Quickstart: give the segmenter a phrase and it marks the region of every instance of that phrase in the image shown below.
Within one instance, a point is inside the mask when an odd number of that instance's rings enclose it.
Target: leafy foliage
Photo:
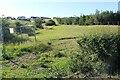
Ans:
[[[120,43],[120,35],[116,34],[111,34],[107,35],[103,34],[105,35],[94,35],[87,37],[89,36],[85,37],[85,36],[81,38],[81,39],[77,41],[80,46],[81,50],[82,50],[82,54],[86,55],[83,53],[90,54],[86,56],[91,56],[96,55],[98,56],[94,57],[95,58],[104,62],[104,64],[107,64],[108,68],[107,72],[108,71],[111,71],[112,73],[113,74],[119,72],[120,72],[120,62],[119,64],[120,56],[120,52],[118,51],[118,47]],[[94,60],[96,61],[98,61],[93,63],[95,63],[99,62],[100,61]],[[82,58],[82,59],[86,60],[83,58]],[[93,64],[92,63],[90,64],[89,65]],[[79,59],[81,58],[76,58]],[[89,62],[91,61],[90,59]],[[93,60],[95,59],[91,59]],[[109,75],[109,72],[108,73]]]
[[[34,44],[34,42],[32,42],[34,38],[34,36],[31,36],[30,38],[31,42],[28,41],[19,45],[9,44],[6,47],[6,53],[9,56],[14,57],[11,59],[20,65],[21,66],[18,66],[6,60],[3,60],[3,78],[13,78],[11,77],[18,78],[26,78],[24,77],[31,78],[51,78],[51,80],[52,80],[55,78],[78,78],[78,77],[82,78],[86,76],[104,77],[103,74],[110,70],[108,65],[103,59],[98,56],[98,53],[94,53],[93,51],[88,48],[84,50],[83,50],[77,42],[79,43],[79,40],[83,42],[86,46],[88,42],[97,36],[96,41],[100,37],[106,34],[108,34],[103,38],[108,39],[108,35],[110,37],[110,34],[112,35],[115,35],[110,33],[119,33],[117,32],[119,26],[73,26],[64,25],[55,27],[57,26],[49,27],[54,29],[53,30],[49,30],[45,29],[41,30],[36,30],[37,33],[41,33],[36,35],[37,37],[37,44]],[[97,35],[93,35],[92,38],[88,36],[93,34],[99,34]],[[76,43],[76,38],[77,40],[80,36],[80,38]],[[87,39],[83,40],[80,40],[84,38],[88,38]],[[81,38],[82,35],[87,35],[85,36]],[[110,38],[115,37],[113,36]],[[105,77],[107,77],[106,74]],[[82,43],[81,44],[84,46]]]
[[[75,73],[77,72],[77,74],[82,75],[84,75],[80,77],[87,76],[91,77],[100,76],[100,74],[104,72],[105,68],[105,64],[100,60],[98,58],[96,54],[81,53],[80,52],[76,54],[75,53],[72,57],[71,55],[70,63],[70,67],[69,67],[72,72]]]
[[[45,25],[47,26],[51,26],[56,25],[55,21],[51,20],[48,21],[48,23],[47,21]]]
[[[37,28],[43,29],[42,22],[43,21],[39,18],[35,19],[35,24]]]
[[[2,22],[3,32],[4,38],[4,42],[7,43],[16,43],[17,42],[18,43],[26,41],[25,40],[25,39],[19,37],[13,34],[10,34],[9,28],[10,26],[9,27],[10,23],[5,19],[3,19]]]
[[[120,12],[113,13],[112,11],[104,11],[100,13],[97,9],[96,14],[88,15],[82,15],[79,17],[67,17],[59,18],[55,17],[55,20],[56,18],[59,24],[69,25],[73,24],[74,25],[108,25],[106,24],[111,25],[119,25],[120,21],[119,16],[120,18]]]
[[[35,27],[33,26],[23,26],[25,27],[21,27],[21,33],[24,33],[29,35],[30,36],[34,36],[35,34]]]

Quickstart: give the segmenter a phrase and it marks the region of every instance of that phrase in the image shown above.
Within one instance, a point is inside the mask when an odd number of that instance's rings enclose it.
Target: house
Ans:
[[[30,17],[30,21],[33,21],[37,19],[38,18],[40,17],[36,17],[32,16]]]
[[[52,18],[46,17],[41,17],[41,19],[50,19]]]
[[[26,17],[24,16],[20,16],[16,19],[21,20],[26,20]]]
[[[12,17],[7,17],[6,16],[7,20],[12,20]]]
[[[16,18],[12,17],[14,18],[10,17],[6,17],[8,21],[9,20],[16,20]]]

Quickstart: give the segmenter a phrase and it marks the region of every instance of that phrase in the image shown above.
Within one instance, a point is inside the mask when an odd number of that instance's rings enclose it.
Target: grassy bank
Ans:
[[[11,61],[3,60],[3,77],[6,78],[13,78],[11,77],[22,78],[26,77],[29,78],[34,78],[53,77],[64,77],[74,74],[71,70],[70,66],[71,56],[75,54],[80,53],[81,49],[77,41],[78,40],[84,36],[86,36],[90,37],[90,35],[98,35],[98,37],[105,35],[118,34],[118,26],[78,26],[71,25],[69,26],[64,25],[60,26],[51,26],[44,29],[40,29],[36,30],[36,33],[37,41],[35,44],[34,37],[29,37],[30,41],[28,41],[24,43],[13,45],[14,44],[9,44],[6,46],[7,50],[6,51],[9,56],[13,58],[10,59],[12,60],[19,65],[14,65],[16,64],[9,62]],[[81,74],[81,78],[85,76]],[[84,55],[83,53],[82,55]],[[75,77],[74,75],[73,77]]]

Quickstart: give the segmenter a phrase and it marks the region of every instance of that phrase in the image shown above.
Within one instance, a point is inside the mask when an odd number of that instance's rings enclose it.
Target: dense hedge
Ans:
[[[81,71],[79,72],[86,75],[87,74],[94,76],[99,75],[104,73],[110,75],[110,74],[115,75],[118,73],[120,73],[120,52],[118,50],[120,43],[120,35],[116,34],[107,35],[105,34],[103,35],[93,35],[88,37],[88,36],[81,37],[77,42],[79,45],[81,50],[82,51],[78,53],[71,57],[71,63],[70,68],[72,72],[74,72]]]

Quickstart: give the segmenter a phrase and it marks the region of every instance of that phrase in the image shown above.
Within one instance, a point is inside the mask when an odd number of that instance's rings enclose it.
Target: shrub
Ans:
[[[43,21],[39,18],[38,17],[35,21],[35,26],[38,28],[43,29],[42,22]]]
[[[87,37],[89,36],[85,36],[80,39],[77,41],[82,51],[82,55],[84,53],[90,54],[88,55],[92,55],[96,54],[98,58],[99,59],[103,61],[105,61],[103,62],[109,66],[108,69],[108,75],[110,70],[111,70],[112,74],[116,73],[117,71],[120,72],[120,61],[119,63],[120,59],[120,52],[118,51],[118,47],[120,44],[120,35],[116,34],[111,34],[107,35],[105,34],[103,35],[94,35]]]
[[[36,27],[32,26],[23,26],[25,27],[21,27],[21,33],[28,34],[28,36],[35,36],[35,31]],[[20,33],[20,32],[19,31],[19,33]]]
[[[21,43],[27,41],[25,38],[22,38],[15,34],[11,34],[9,33],[9,29],[5,29],[7,30],[4,30],[4,36],[5,44],[12,43],[16,44],[17,43]]]
[[[57,24],[52,20],[49,20],[48,23],[47,21],[45,25],[48,26],[52,26]]]
[[[104,69],[105,68],[105,64],[103,64],[103,62],[99,59],[98,58],[96,54],[91,54],[80,52],[76,53],[73,53],[75,54],[70,57],[69,66],[71,72],[75,74],[77,73],[78,74],[81,76],[81,75],[95,77],[93,76],[98,76]]]

